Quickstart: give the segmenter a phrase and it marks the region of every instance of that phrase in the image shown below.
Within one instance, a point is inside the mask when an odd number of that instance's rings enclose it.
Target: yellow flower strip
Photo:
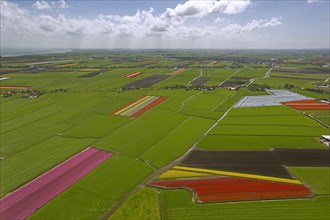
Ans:
[[[132,108],[127,111],[127,115],[125,111],[125,115],[131,116],[133,115],[140,110],[152,103],[158,99],[160,98],[158,97],[154,96],[150,99],[149,99],[142,103],[138,106]]]
[[[80,69],[80,71],[85,72],[91,72],[98,71],[101,69]]]
[[[67,67],[72,66],[79,65],[79,63],[75,63],[71,64],[66,64],[55,66],[56,68]]]
[[[134,113],[133,112],[142,106],[142,107],[147,104],[152,100],[156,98],[153,96],[148,96],[148,98],[137,104],[136,104],[126,111],[122,113],[121,114],[121,115],[130,116]]]
[[[289,179],[276,177],[265,176],[261,175],[249,174],[233,172],[222,171],[216,170],[207,169],[197,168],[188,167],[180,166],[174,166],[173,168],[176,170],[190,171],[197,172],[206,173],[216,175],[230,176],[237,177],[241,177],[246,178],[263,180],[279,182],[295,184],[303,185],[301,184],[303,183],[298,180]]]
[[[212,174],[196,172],[189,171],[173,170],[169,170],[159,176],[158,179],[164,179],[181,178],[198,177],[211,176]]]
[[[145,97],[139,100],[138,100],[135,102],[124,108],[120,110],[115,112],[115,113],[113,114],[118,115],[126,111],[130,108],[139,103],[149,98],[151,96],[145,96]]]

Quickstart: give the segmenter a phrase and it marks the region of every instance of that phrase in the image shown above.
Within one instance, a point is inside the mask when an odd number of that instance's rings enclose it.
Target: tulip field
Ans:
[[[259,52],[195,51],[88,51],[75,50],[64,54],[36,55],[1,58],[0,75],[1,79],[0,92],[0,164],[1,168],[0,189],[0,220],[25,219],[102,219],[109,220],[134,219],[177,220],[240,219],[308,220],[313,219],[329,220],[330,190],[330,150],[325,141],[321,141],[321,135],[329,135],[329,91],[326,86],[328,77],[325,54],[319,52],[295,54],[276,51]],[[289,64],[298,70],[291,74],[291,69],[282,69]],[[300,63],[291,63],[298,58]]]

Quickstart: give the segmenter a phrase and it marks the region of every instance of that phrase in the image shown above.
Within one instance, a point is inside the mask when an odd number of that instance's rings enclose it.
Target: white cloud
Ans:
[[[319,0],[307,0],[307,1],[309,4],[319,2]]]
[[[218,24],[224,22],[225,20],[225,18],[223,18],[217,17],[214,21],[214,23]]]
[[[112,39],[113,42],[126,40],[135,41],[140,38],[143,43],[146,36],[155,43],[157,38],[170,42],[174,39],[184,41],[206,39],[224,39],[243,38],[250,33],[258,29],[269,27],[273,27],[281,24],[281,18],[272,18],[268,20],[253,20],[244,25],[238,24],[230,24],[219,29],[229,21],[219,17],[207,24],[202,19],[215,13],[239,13],[245,10],[250,4],[250,0],[242,1],[233,1],[225,0],[220,3],[217,1],[200,1],[200,4],[192,4],[193,0],[177,6],[173,9],[167,9],[163,14],[156,14],[155,9],[145,10],[139,10],[133,15],[100,15],[95,18],[70,17],[63,15],[53,16],[45,14],[41,15],[35,15],[31,13],[17,4],[4,1],[0,1],[1,11],[1,33],[7,32],[21,36],[30,35],[28,36],[39,35],[47,39],[76,39],[93,39],[97,42],[95,39]],[[202,22],[189,22],[190,17],[199,18]],[[59,8],[59,1],[52,4],[53,9],[56,4]],[[215,42],[210,40],[207,42]]]
[[[49,9],[56,9],[54,8],[64,9],[69,8],[69,5],[64,1],[66,0],[51,1],[50,4],[46,1],[42,0],[41,1],[37,0],[32,6],[32,7],[40,10]]]
[[[58,7],[63,9],[68,8],[69,8],[69,5],[64,1],[66,0],[59,0],[58,5]]]
[[[52,7],[46,2],[48,1],[44,1],[42,0],[40,1],[36,1],[32,6],[32,7],[40,10],[49,9]]]
[[[222,13],[227,14],[235,14],[240,13],[247,9],[251,4],[251,0],[220,0],[222,1],[216,0],[189,0],[182,4],[178,4],[175,8],[167,8],[165,12],[162,14],[162,18],[173,19],[180,19],[193,16],[199,17],[203,17],[212,14],[218,14]]]
[[[255,30],[267,27],[273,27],[281,24],[282,17],[274,17],[270,20],[253,20],[250,22],[242,26],[243,25],[235,24],[231,24],[223,28],[222,31],[232,33],[238,34],[250,32]]]

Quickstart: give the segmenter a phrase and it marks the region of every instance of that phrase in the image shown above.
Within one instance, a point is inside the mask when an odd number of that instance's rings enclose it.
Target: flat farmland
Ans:
[[[283,89],[286,83],[288,83],[288,79],[286,78],[264,78],[260,79],[256,79],[254,82],[254,84],[265,84],[273,88],[278,89]],[[315,80],[307,80],[298,78],[296,79],[290,79],[290,83],[298,87],[304,87],[308,88],[312,87],[315,82]],[[316,81],[317,83],[318,81],[318,80]]]
[[[310,126],[306,127],[298,126],[278,125],[280,126],[272,125],[253,125],[247,124],[238,126],[229,124],[227,125],[222,124],[212,130],[208,135],[243,135],[250,136],[248,135],[269,136],[292,136],[315,137],[319,137],[320,134],[327,133],[327,129],[320,126]]]
[[[234,77],[249,78],[260,78],[264,77],[266,73],[269,69],[256,69],[246,68],[244,69],[243,69],[239,72],[234,75]]]
[[[298,178],[311,187],[314,191],[316,195],[329,195],[330,193],[330,168],[328,167],[289,167],[289,170]]]
[[[84,139],[64,138],[55,136],[45,140],[39,143],[16,154],[15,156],[9,157],[1,162],[1,197],[33,179],[41,174],[87,147],[95,140],[91,139]]]
[[[180,114],[161,109],[154,109],[149,112],[137,118],[129,124],[118,129],[111,134],[112,135],[107,136],[102,140],[96,143],[96,146],[100,146],[102,148],[115,151],[116,152],[124,152],[132,156],[136,156],[140,154],[156,143],[174,129],[185,120],[189,117]],[[135,142],[131,142],[132,138]],[[123,117],[121,116],[115,116],[118,117]]]
[[[1,80],[1,86],[32,86],[30,91],[0,89],[0,129],[1,201],[5,201],[12,192],[27,183],[34,181],[78,153],[91,148],[112,156],[81,177],[32,214],[28,219],[224,219],[312,219],[316,214],[319,219],[326,219],[329,195],[329,170],[327,164],[314,158],[326,158],[325,145],[320,142],[320,135],[328,134],[328,129],[300,111],[284,105],[266,107],[232,108],[244,96],[270,95],[264,88],[283,88],[286,83],[313,89],[317,82],[310,79],[323,79],[324,73],[296,73],[274,72],[274,77],[262,79],[271,66],[277,65],[275,61],[258,54],[248,55],[242,52],[231,53],[227,51],[202,53],[198,51],[145,51],[140,53],[131,51],[87,52],[68,52],[62,60],[60,55],[45,55],[3,58],[3,62],[6,80]],[[179,178],[181,183],[196,184],[201,196],[190,190],[157,188],[153,182],[172,182],[176,185]],[[189,156],[196,152],[203,152],[215,158],[219,151],[225,152],[225,157],[214,162],[213,158],[188,164]],[[278,154],[284,158],[285,165],[277,163],[259,166],[260,158],[272,163],[267,154]],[[327,98],[327,94],[295,88],[291,91],[313,98]],[[256,185],[265,187],[278,186],[282,196],[273,197],[274,191],[261,192]],[[325,122],[329,111],[306,111]],[[259,152],[261,156],[253,159],[236,158],[237,154],[251,155]],[[37,97],[23,98],[28,92],[41,91],[45,93]],[[202,79],[205,87],[190,84],[195,79]],[[254,87],[248,88],[243,83],[255,78]],[[234,160],[236,164],[222,164],[218,161],[227,162],[226,155]],[[33,205],[41,197],[40,193],[30,198]],[[65,184],[60,178],[53,183],[60,185]],[[314,63],[300,68],[314,68]],[[284,62],[283,58],[276,58],[276,62]],[[288,186],[293,192],[284,193]],[[289,200],[300,196],[309,198]],[[278,201],[262,201],[270,198]],[[25,65],[35,63],[35,67]],[[303,164],[298,158],[304,158]],[[135,115],[142,110],[143,114]],[[159,98],[163,101],[155,103]]]
[[[205,85],[215,86],[218,85],[233,76],[234,76],[236,71],[241,70],[239,69],[204,69],[203,72],[203,76],[205,77],[209,77],[210,79]]]
[[[198,137],[202,136],[207,130],[215,122],[208,119],[191,117],[191,116],[184,121],[175,128],[166,136],[161,139],[147,150],[139,157],[146,161],[147,161],[159,168],[163,166],[176,159],[180,155],[184,154],[198,139]],[[160,158],[159,155],[163,155]]]
[[[29,219],[56,219],[60,218],[65,219],[75,218],[82,219],[99,219],[110,207],[114,206],[119,199],[132,190],[149,175],[152,173],[152,169],[144,163],[124,155],[117,154],[107,161],[102,164],[69,189],[54,199],[41,209],[34,213]]]
[[[135,193],[124,202],[109,219],[110,220],[134,219],[156,220],[160,218],[160,214],[158,198],[157,191],[156,189],[148,188],[142,188]]]
[[[198,205],[191,201],[191,193],[187,190],[161,190],[161,196],[163,207],[163,215],[164,219],[176,219],[180,220],[187,219],[220,219],[251,219],[255,220],[260,219],[260,220],[267,219],[275,220],[286,219],[298,219],[296,220],[305,219],[307,220],[314,219],[316,215],[318,219],[326,220],[330,219],[327,211],[329,204],[329,196],[322,196],[311,199],[273,201],[251,202],[238,203],[216,204]]]
[[[157,84],[156,87],[162,87],[174,85],[186,85],[195,78],[199,76],[200,72],[198,69],[188,69],[176,75],[175,74],[170,78],[169,78],[164,81]]]
[[[289,136],[282,137],[280,136],[266,136],[268,135],[261,136],[257,135],[253,136],[237,135],[236,136],[230,135],[208,135],[199,142],[198,147],[209,150],[264,150],[274,148],[288,147],[293,148],[322,148],[325,146],[319,141],[319,137],[307,137],[297,136],[299,137]]]

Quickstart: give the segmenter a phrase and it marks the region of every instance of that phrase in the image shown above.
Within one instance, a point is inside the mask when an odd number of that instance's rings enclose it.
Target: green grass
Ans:
[[[329,126],[330,126],[330,112],[328,111],[305,111],[307,112],[313,116],[317,119],[321,121]]]
[[[140,154],[156,143],[174,129],[188,117],[184,115],[176,113],[161,109],[157,109],[157,107],[145,113],[128,124],[123,126],[111,133],[111,135],[107,136],[101,141],[96,143],[98,147],[99,146],[105,149],[121,152],[124,152],[134,157]],[[123,116],[115,116],[118,117],[125,117]]]
[[[234,93],[234,92],[227,89],[217,88],[219,89],[217,89],[213,91],[204,91],[204,92],[194,96],[190,99],[185,102],[185,106],[183,107],[188,107],[195,108],[212,111],[221,103]]]
[[[126,194],[132,190],[148,176],[152,173],[152,169],[146,164],[127,156],[118,154],[112,157],[98,167],[74,185],[48,203],[28,218],[29,219],[97,219],[101,218],[104,213]]]
[[[292,115],[270,116],[249,116],[229,117],[225,117],[220,123],[220,125],[252,125],[250,126],[257,125],[282,125],[303,126],[317,126],[317,125],[314,120],[313,120],[306,116],[297,114],[298,115]]]
[[[222,112],[213,111],[200,109],[201,108],[186,107],[186,106],[177,112],[179,112],[179,113],[191,116],[204,118],[216,120],[220,118],[223,114]]]
[[[29,219],[99,219],[113,207],[126,195],[153,173],[155,167],[162,167],[184,154],[204,133],[208,128],[242,97],[248,95],[266,95],[266,92],[253,92],[243,88],[236,92],[221,87],[213,91],[184,90],[186,89],[164,90],[163,86],[177,84],[185,85],[200,74],[200,66],[210,62],[205,59],[193,62],[178,58],[169,60],[144,54],[104,54],[109,58],[98,60],[89,60],[89,54],[67,54],[83,62],[79,66],[64,68],[73,72],[49,72],[13,74],[5,75],[13,78],[0,83],[4,85],[30,85],[36,89],[45,90],[46,94],[36,99],[22,99],[19,94],[8,98],[0,98],[1,113],[0,124],[1,162],[1,196],[17,188],[91,145],[114,152],[114,156],[32,215]],[[294,148],[324,148],[319,139],[319,135],[327,132],[315,122],[286,106],[260,108],[232,109],[227,116],[214,130],[218,135],[207,135],[197,146],[206,149],[243,150],[266,149],[277,147]],[[285,207],[274,202],[226,204],[225,208],[218,204],[197,206],[191,203],[191,194],[183,190],[183,197],[176,195],[176,189],[173,194],[175,201],[166,202],[163,218],[194,219],[217,218],[228,219],[242,216],[237,210],[246,210],[250,213],[257,213],[255,206],[260,204],[261,213],[259,219],[267,219],[265,212],[275,215],[274,219],[288,219],[290,212],[277,213],[276,207],[283,211]],[[118,209],[113,218],[124,219],[134,217],[138,219],[159,219],[159,211],[156,190],[145,188],[133,195]],[[211,77],[206,85],[217,85],[230,77],[261,78],[269,68],[253,69],[246,68],[238,69],[233,63],[221,61],[213,67],[226,66],[233,69],[217,68],[203,68],[203,77]],[[166,101],[135,119],[122,116],[115,116],[111,113],[124,105],[137,99],[143,95],[152,95],[168,97]],[[171,68],[183,64],[191,65],[190,69],[151,88],[121,92],[119,88],[128,83],[154,75],[172,72]],[[326,184],[314,179],[314,174],[327,177],[324,171],[305,172],[300,169],[296,174],[321,193],[326,193]],[[261,79],[260,82],[268,82],[273,86],[282,87],[286,83],[310,87],[314,86],[311,81],[305,80]],[[80,78],[85,72],[81,72],[79,68],[96,68],[108,68],[103,74],[90,78]],[[302,200],[304,204],[293,203],[293,211],[304,206],[316,210],[316,204],[324,210],[324,203],[317,200]],[[145,72],[141,76],[134,78],[126,78],[122,75],[135,71]],[[50,93],[55,88],[64,88],[71,89],[66,93]],[[313,97],[326,97],[322,95],[300,90],[307,95]],[[154,63],[144,63],[140,61],[151,58],[161,60]],[[31,62],[26,60],[15,64],[7,62],[11,65],[20,65]],[[40,57],[46,60],[58,60],[58,56],[54,58],[48,57]],[[188,54],[198,58],[197,53],[192,52]],[[182,55],[179,51],[174,57]],[[324,120],[327,115],[320,115]],[[257,65],[245,64],[252,67]],[[268,203],[276,205],[272,207]]]
[[[207,130],[209,128],[213,125],[215,121],[207,119],[201,118],[189,117],[164,137],[146,151],[141,157],[142,159],[151,163],[159,168],[163,166],[176,159],[180,155],[181,155],[191,147]]]
[[[316,81],[314,80],[303,80],[297,79],[279,78],[264,78],[260,79],[256,79],[253,84],[264,84],[270,86],[270,88],[275,89],[284,89],[285,84],[288,83],[297,86],[307,88],[313,88]]]
[[[280,136],[259,136],[257,135],[253,136],[235,135],[237,136],[229,135],[207,135],[198,145],[198,147],[209,150],[267,150],[271,148],[323,148],[325,147],[320,141],[319,137],[308,137]]]
[[[291,109],[293,108],[286,106],[282,105],[280,106],[276,106],[260,107],[240,108],[233,108],[228,114],[228,116],[245,116],[243,117],[250,116],[273,116],[280,115],[287,116],[294,115],[298,115],[299,112],[297,110]]]
[[[234,77],[252,78],[260,78],[264,77],[264,76],[269,69],[270,68],[262,69],[253,69],[245,68],[243,69],[239,72],[234,75]]]
[[[298,89],[294,89],[293,91],[300,94],[311,97],[317,99],[324,99],[329,98],[329,94],[326,94],[314,92],[306,90]]]
[[[322,220],[326,220],[330,219],[329,213],[330,197],[328,196],[318,197],[310,199],[293,200],[271,201],[249,202],[242,202],[222,204],[198,204],[192,203],[192,194],[186,190],[161,190],[161,195],[163,207],[163,219],[170,220],[183,220],[187,219],[192,220],[224,219],[229,220],[245,220],[249,219],[258,220],[281,220],[286,219],[309,220],[315,219]]]
[[[163,81],[154,86],[158,88],[159,88],[172,85],[186,85],[192,80],[198,76],[200,71],[197,69],[189,69],[177,75]],[[168,73],[175,71],[173,70],[169,70]]]
[[[330,167],[289,167],[289,170],[300,180],[311,187],[313,192],[317,195],[322,195],[326,194],[329,195],[330,193]]]
[[[85,121],[71,128],[63,133],[62,134],[63,136],[76,137],[94,137],[99,138],[104,136],[119,128],[127,123],[131,120],[129,117],[119,117],[113,116],[109,114],[110,115],[94,115],[90,117]]]
[[[121,220],[125,219],[138,220],[155,220],[160,219],[159,203],[158,200],[157,190],[152,188],[144,188],[140,189],[128,198],[113,214],[108,220]]]
[[[240,90],[230,96],[217,106],[216,111],[225,112],[229,109],[241,99],[242,97],[247,96],[264,95],[265,95],[269,94],[264,91],[251,91],[245,88],[241,88]]]
[[[28,182],[72,156],[89,146],[93,142],[96,140],[92,139],[80,139],[56,137],[52,137],[35,145],[32,147],[25,149],[18,153],[13,157],[9,157],[1,161],[1,178],[0,182],[1,188],[1,197],[7,193],[16,189],[22,185]]]
[[[203,75],[204,77],[208,77],[211,79],[204,85],[209,85],[214,86],[218,85],[224,81],[228,78],[235,75],[234,73],[240,69],[203,69]]]
[[[228,124],[226,125],[220,124],[214,128],[209,134],[212,135],[234,135],[232,136],[241,135],[245,135],[274,136],[293,136],[310,137],[308,136],[318,137],[322,134],[328,133],[328,129],[320,126],[301,126],[297,125],[295,126],[281,125],[275,126],[277,125],[250,125],[246,124],[234,125]]]

